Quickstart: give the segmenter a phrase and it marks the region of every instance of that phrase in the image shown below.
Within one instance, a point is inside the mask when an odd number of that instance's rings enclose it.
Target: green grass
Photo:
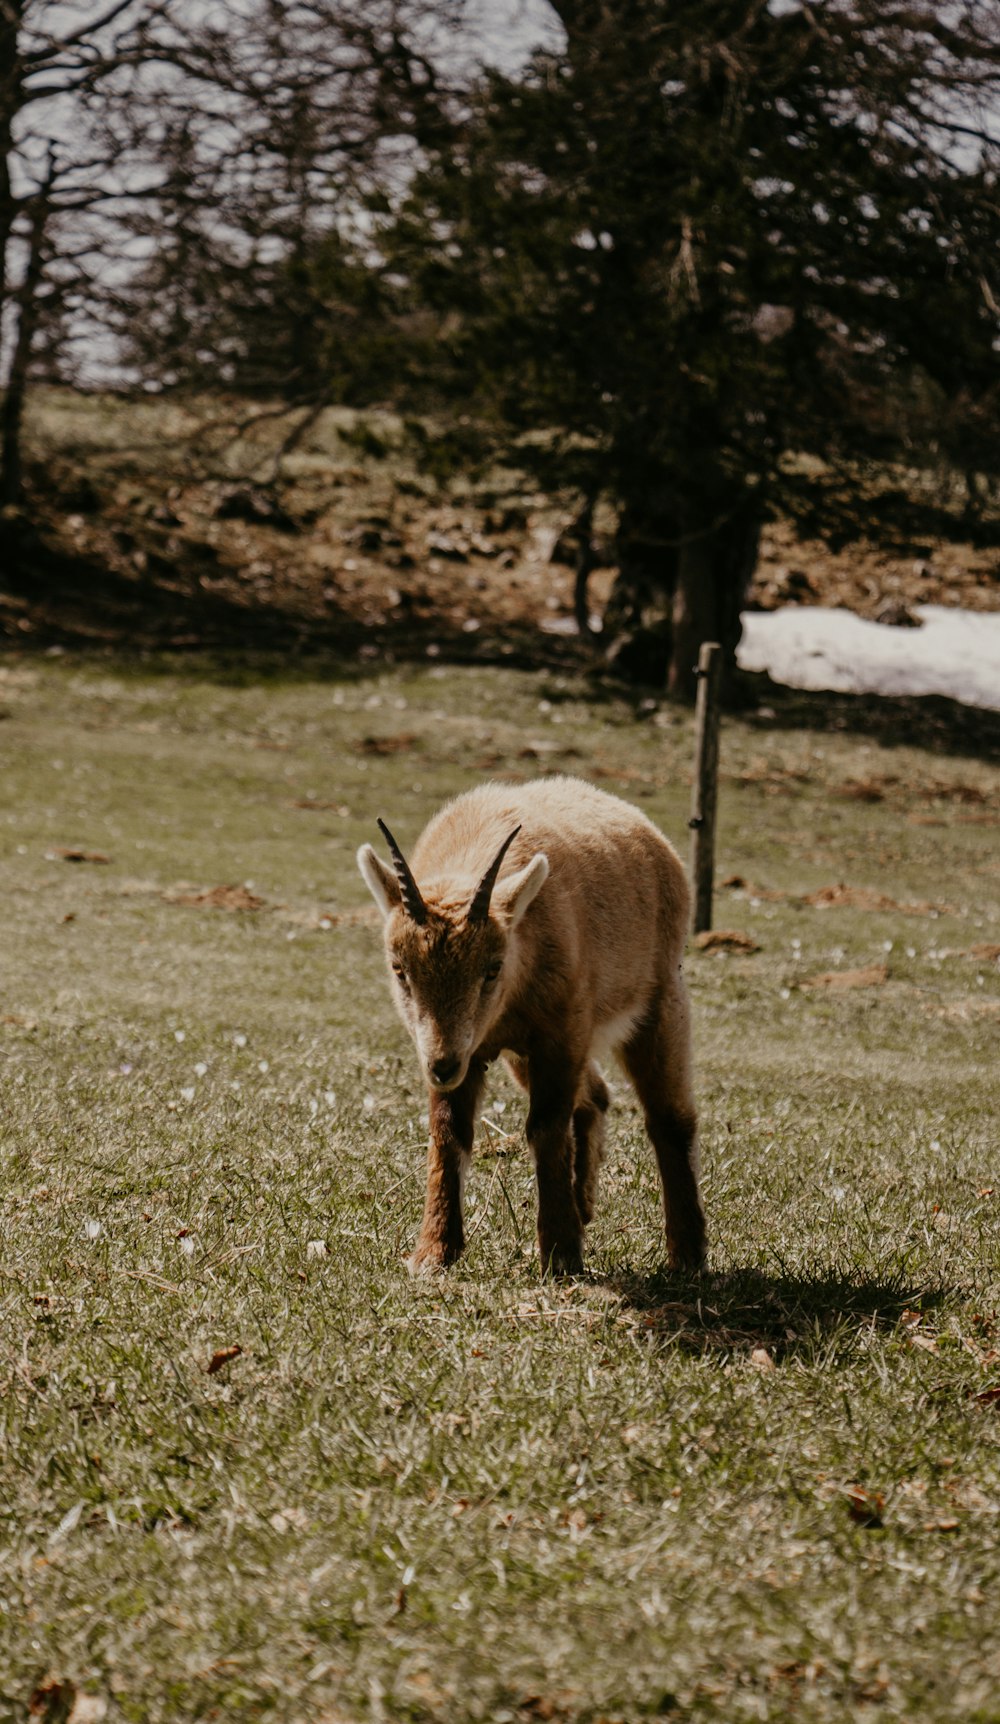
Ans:
[[[583,1281],[541,1284],[534,1259],[532,1184],[514,1086],[498,1076],[470,1190],[470,1250],[445,1279],[413,1283],[402,1265],[420,1216],[425,1107],[410,1046],[393,1016],[353,851],[383,813],[406,846],[439,800],[492,771],[573,770],[638,799],[677,841],[685,836],[691,723],[611,701],[588,708],[578,687],[510,673],[439,671],[252,683],[183,667],[128,670],[55,660],[0,671],[3,889],[0,1344],[0,1717],[24,1718],[32,1690],[56,1677],[94,1700],[80,1719],[517,1720],[980,1720],[1000,1718],[1000,1406],[976,1397],[1000,1381],[1000,1201],[996,1082],[1000,973],[970,946],[1000,942],[1000,873],[988,805],[998,779],[979,763],[748,723],[726,724],[719,869],[792,896],[720,899],[717,923],[750,931],[763,948],[753,957],[691,957],[712,1271],[696,1283],[663,1272],[654,1165],[629,1091],[617,1081],[609,1157]],[[949,907],[934,916],[802,904],[806,892],[837,881]],[[248,880],[266,908],[239,914],[169,900]],[[799,988],[801,978],[886,962],[885,985],[841,993]],[[849,780],[892,778],[877,805],[837,794]],[[46,859],[60,845],[105,851],[106,865]],[[208,1375],[212,1353],[238,1343],[243,1355]],[[363,738],[414,738],[382,755]]]
[[[45,386],[32,390],[27,406],[26,425],[30,449],[40,460],[67,456],[84,462],[97,473],[107,462],[119,476],[124,471],[182,474],[214,460],[220,472],[243,473],[271,469],[290,428],[303,413],[293,406],[282,413],[221,394],[197,397],[126,397]],[[306,477],[317,470],[327,475],[332,465],[363,458],[365,427],[372,431],[387,455],[398,448],[404,431],[400,416],[377,409],[363,413],[347,408],[329,407],[312,422],[302,447],[281,459],[282,470],[287,476]]]

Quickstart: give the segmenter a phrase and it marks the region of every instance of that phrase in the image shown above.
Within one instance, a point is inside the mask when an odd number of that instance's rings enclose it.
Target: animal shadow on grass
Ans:
[[[847,1276],[820,1267],[815,1274],[767,1273],[750,1266],[693,1278],[663,1270],[647,1276],[622,1272],[600,1278],[604,1285],[615,1290],[636,1313],[641,1325],[672,1345],[694,1353],[746,1351],[763,1348],[776,1360],[815,1347],[817,1340],[829,1340],[839,1331],[895,1327],[906,1310],[930,1311],[944,1300],[947,1289],[908,1285],[903,1277]]]

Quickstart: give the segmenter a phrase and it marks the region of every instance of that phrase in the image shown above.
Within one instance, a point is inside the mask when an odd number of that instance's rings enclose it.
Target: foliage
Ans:
[[[723,591],[747,556],[731,542],[733,529],[751,555],[762,509],[795,498],[781,467],[788,451],[834,459],[943,446],[967,468],[995,472],[1000,381],[995,263],[1000,247],[995,116],[989,101],[1000,80],[1000,13],[994,5],[961,7],[957,19],[855,3],[774,9],[729,1],[679,6],[652,0],[611,8],[575,3],[556,6],[566,31],[564,48],[538,54],[523,76],[491,75],[471,94],[467,113],[417,177],[389,242],[393,259],[440,318],[454,393],[519,434],[540,426],[562,435],[576,469],[586,447],[594,479],[623,507],[627,539],[649,546],[663,585],[717,581],[720,593],[703,620],[727,626]]]

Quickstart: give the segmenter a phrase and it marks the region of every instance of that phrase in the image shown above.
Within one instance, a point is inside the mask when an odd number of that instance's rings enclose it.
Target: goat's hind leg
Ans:
[[[576,1146],[572,1129],[574,1110],[580,1085],[580,1072],[555,1056],[531,1058],[530,1065],[530,1104],[526,1132],[535,1163],[538,1198],[538,1241],[543,1273],[577,1274],[582,1271],[583,1226],[575,1192]]]
[[[592,1064],[587,1068],[572,1118],[572,1130],[574,1146],[574,1192],[578,1211],[584,1227],[590,1224],[594,1213],[599,1171],[604,1155],[606,1116],[610,1101],[608,1088],[596,1065]]]
[[[623,1061],[644,1111],[646,1127],[656,1154],[661,1178],[668,1257],[672,1268],[697,1269],[704,1265],[706,1232],[698,1180],[697,1118],[692,1089],[690,1023],[686,990],[680,976],[663,991],[621,1052]]]

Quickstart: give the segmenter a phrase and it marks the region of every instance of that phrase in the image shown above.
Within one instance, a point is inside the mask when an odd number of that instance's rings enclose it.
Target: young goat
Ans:
[[[358,851],[359,868],[381,911],[395,1002],[417,1046],[430,1091],[430,1135],[425,1212],[410,1268],[437,1268],[455,1261],[464,1245],[462,1195],[487,1066],[503,1053],[515,1077],[530,1093],[526,1132],[536,1167],[539,1245],[543,1270],[574,1273],[581,1270],[583,1233],[593,1214],[609,1094],[594,1058],[616,1048],[642,1104],[662,1183],[667,1245],[671,1265],[694,1269],[704,1261],[705,1223],[699,1194],[695,1106],[692,1097],[689,1012],[680,963],[689,920],[689,892],[679,858],[662,834],[635,808],[578,780],[556,777],[522,787],[488,784],[461,796],[435,815],[416,843],[412,870],[380,819],[394,863],[390,869],[368,844]]]

